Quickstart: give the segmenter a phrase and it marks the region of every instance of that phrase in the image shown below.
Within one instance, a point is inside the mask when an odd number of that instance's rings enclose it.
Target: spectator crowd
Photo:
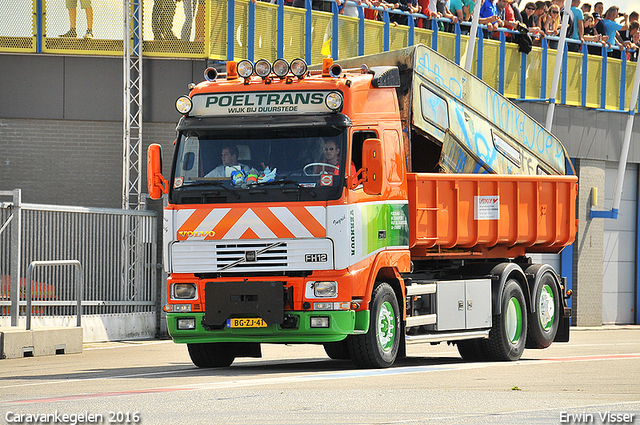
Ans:
[[[622,12],[614,4],[605,10],[603,2],[581,4],[581,0],[571,0],[566,37],[570,51],[582,51],[582,45],[585,41],[589,54],[602,54],[603,47],[609,57],[620,58],[622,54],[627,55],[627,59],[637,61],[637,52],[640,45],[639,14],[635,11],[630,13]],[[399,0],[395,3],[390,3],[383,0],[355,0],[349,3],[345,0],[312,0],[312,8],[318,10],[331,11],[333,1],[337,4],[341,14],[357,17],[357,5],[366,6],[364,13],[366,19],[383,20],[381,10],[394,10],[423,15],[422,17],[411,17],[405,14],[389,13],[390,21],[395,25],[407,25],[409,19],[415,19],[414,26],[431,29],[432,19],[438,19],[439,30],[453,32],[455,23],[462,24],[461,29],[462,33],[468,33],[473,14],[476,9],[474,0]],[[498,29],[503,28],[528,34],[533,45],[540,45],[546,36],[559,37],[565,6],[565,0],[528,1],[524,0],[482,0],[479,10],[479,23],[487,27],[484,31],[485,37],[498,38]],[[297,7],[305,7],[305,0],[285,0],[285,3]],[[507,41],[517,42],[518,37],[508,31],[505,35]],[[557,48],[557,39],[548,39],[548,47]]]

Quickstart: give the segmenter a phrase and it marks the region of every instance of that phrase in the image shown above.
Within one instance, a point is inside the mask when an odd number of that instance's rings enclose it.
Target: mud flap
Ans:
[[[570,326],[571,313],[571,309],[567,307],[564,308],[564,313],[560,319],[556,335],[553,342],[569,342]]]

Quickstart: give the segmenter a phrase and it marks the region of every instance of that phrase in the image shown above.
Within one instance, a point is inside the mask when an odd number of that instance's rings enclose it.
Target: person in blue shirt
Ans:
[[[480,10],[479,23],[487,25],[487,30],[489,33],[497,30],[501,26],[503,25],[501,20],[498,17],[498,12],[497,8],[494,3],[490,0],[485,0],[482,5]]]
[[[572,0],[571,5],[571,11],[573,12],[574,20],[574,30],[571,38],[582,43],[584,40],[584,18],[582,10],[578,7],[580,4],[580,0]],[[580,51],[581,44],[573,43],[568,43],[569,50],[577,52]]]
[[[619,45],[616,38],[617,31],[624,31],[628,29],[629,22],[628,21],[628,15],[625,13],[620,15],[618,6],[611,6],[605,14],[603,21],[602,21],[605,27],[608,40],[610,46]],[[609,56],[620,59],[620,51],[609,47],[607,50]],[[623,17],[623,23],[621,24],[615,22],[616,17]]]

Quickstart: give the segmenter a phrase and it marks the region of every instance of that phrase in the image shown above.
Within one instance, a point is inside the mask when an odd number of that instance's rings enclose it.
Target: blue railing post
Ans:
[[[278,0],[277,27],[277,58],[284,58],[284,0]]]
[[[432,34],[432,49],[436,51],[438,51],[438,32],[439,30],[438,21],[434,18],[431,19],[432,29],[433,33]]]
[[[621,57],[620,80],[620,97],[618,110],[623,111],[625,108],[625,99],[626,77],[627,57],[626,53],[621,47]]]
[[[499,34],[500,47],[499,48],[499,58],[498,81],[498,92],[502,95],[504,95],[505,85],[505,70],[506,48],[506,36],[504,31],[500,31]]]
[[[339,12],[337,4],[334,2],[332,2],[332,9],[333,13],[332,22],[332,58],[335,60],[340,59],[338,58],[339,52]]]
[[[566,104],[567,90],[567,82],[568,60],[568,43],[565,39],[565,43],[563,47],[564,50],[562,68],[561,89],[561,93],[560,100],[561,104]]]
[[[43,21],[44,17],[43,4],[43,0],[37,0],[36,5],[36,53],[42,53],[43,43],[43,36],[44,38],[43,29]]]
[[[606,84],[607,78],[607,64],[608,54],[606,45],[603,45],[602,50],[602,59],[601,82],[601,95],[600,104],[601,102],[600,108],[605,110],[606,104],[606,92],[607,82]]]
[[[306,11],[305,16],[305,61],[309,64],[312,60],[312,11],[312,0],[305,0],[305,7]]]
[[[383,20],[384,24],[383,37],[384,38],[383,43],[383,51],[386,52],[390,50],[390,21],[389,12],[385,9],[383,12]]]
[[[582,46],[582,56],[583,54],[582,63],[582,70],[581,93],[581,106],[586,107],[587,91],[587,87],[588,79],[587,81],[588,63],[588,49],[587,45],[583,43]]]
[[[410,15],[406,18],[409,20],[407,20],[409,28],[408,37],[408,46],[411,46],[415,44],[414,39],[415,41],[415,21],[414,16]]]
[[[461,31],[460,22],[456,22],[455,25],[455,48],[454,55],[455,63],[460,66],[461,52]]]
[[[255,55],[255,4],[253,1],[249,1],[248,6],[248,13],[247,36],[247,59],[254,63]]]
[[[477,40],[478,44],[477,49],[476,75],[480,79],[482,79],[483,71],[483,44],[484,36],[483,29],[478,26],[477,32],[478,30]]]
[[[365,27],[365,21],[364,6],[359,6],[357,10],[358,10],[359,21],[358,26],[358,56],[364,56],[364,49]]]
[[[227,49],[227,61],[233,61],[235,57],[234,53],[235,41],[234,37],[235,31],[235,0],[228,0],[228,10]]]
[[[526,97],[526,85],[527,65],[527,61],[528,55],[523,52],[521,52],[521,61],[520,84],[520,98],[524,100]]]
[[[547,75],[548,43],[546,37],[542,39],[541,46],[542,50],[541,67],[541,73],[540,96],[541,99],[547,99],[546,87],[547,79]]]

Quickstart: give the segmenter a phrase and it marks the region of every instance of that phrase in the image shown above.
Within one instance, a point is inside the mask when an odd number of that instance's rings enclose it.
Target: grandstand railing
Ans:
[[[143,8],[143,55],[147,57],[204,58],[222,61],[247,58],[251,60],[284,58],[290,60],[301,57],[311,63],[319,63],[327,54],[337,59],[389,51],[419,43],[428,45],[458,64],[464,57],[468,39],[464,25],[450,24],[444,19],[430,21],[431,29],[417,28],[411,18],[408,25],[394,25],[389,18],[391,13],[408,13],[378,9],[383,21],[364,19],[364,6],[358,6],[358,17],[343,16],[332,1],[332,12],[312,10],[310,0],[306,0],[306,8],[287,7],[284,0],[274,3],[246,0],[211,0],[205,1],[183,0],[177,3],[174,16],[164,28],[166,36],[159,35],[158,13],[159,7],[173,1],[139,0]],[[123,56],[123,9],[128,1],[106,0],[91,0],[93,15],[93,39],[83,38],[87,28],[87,12],[79,8],[77,12],[76,37],[60,37],[69,30],[69,15],[64,2],[41,0],[3,0],[0,5],[0,52]],[[514,37],[516,33],[501,28],[498,39],[484,38],[480,27],[472,72],[507,97],[527,101],[548,101],[556,50],[548,46],[558,38],[547,37],[528,54],[520,53],[516,43],[507,42],[507,37]],[[570,51],[564,57],[559,95],[556,103],[628,113],[631,90],[636,63],[628,60],[624,50],[620,59],[609,58],[601,44],[583,43],[580,53]],[[587,45],[600,46],[603,55],[588,54]],[[192,7],[192,25],[184,25],[187,7]],[[453,32],[442,31],[439,26],[445,23],[453,27]],[[417,14],[412,16],[425,19],[425,15]]]

